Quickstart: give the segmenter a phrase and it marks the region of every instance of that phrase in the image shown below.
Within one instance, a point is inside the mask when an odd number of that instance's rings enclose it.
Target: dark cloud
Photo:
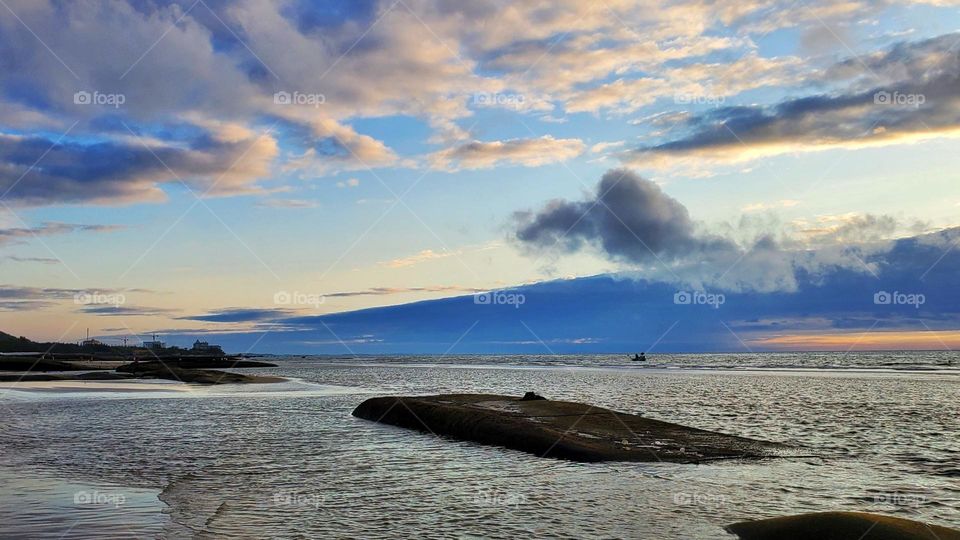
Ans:
[[[367,289],[355,291],[344,291],[325,294],[322,297],[329,298],[351,297],[364,296],[383,296],[415,292],[482,292],[478,289],[458,286],[430,286],[428,287],[375,287]]]
[[[84,291],[76,289],[46,288],[20,286],[0,285],[0,299],[32,300],[41,299],[61,299],[72,298],[74,294],[80,293]]]
[[[955,48],[960,37],[960,33],[951,33],[923,40],[898,42],[883,50],[848,58],[833,65],[823,73],[822,82],[863,79],[864,85],[871,86],[881,81],[890,83],[911,80],[916,81],[929,80],[949,70],[952,62],[956,61],[957,52]]]
[[[776,154],[804,148],[851,147],[890,143],[960,128],[960,53],[952,49],[960,35],[950,34],[922,42],[898,44],[885,52],[869,56],[864,62],[858,59],[841,62],[825,72],[834,80],[850,81],[841,91],[787,100],[771,107],[761,106],[725,107],[690,117],[685,121],[689,132],[684,136],[653,145],[640,147],[621,154],[621,159],[636,166],[658,166],[670,162],[671,158],[700,157],[722,160],[748,159],[766,154]]]
[[[635,262],[644,262],[657,257],[673,259],[704,250],[733,249],[733,244],[718,238],[698,235],[687,210],[681,203],[664,193],[659,186],[626,169],[607,171],[599,182],[593,195],[584,201],[574,202],[559,200],[552,201],[538,212],[519,212],[515,214],[516,228],[516,239],[526,246],[538,249],[551,249],[555,247],[571,252],[589,245],[597,247],[612,258]]]
[[[102,316],[161,316],[179,312],[182,310],[176,309],[161,308],[140,306],[112,305],[86,305],[80,310],[84,313]]]
[[[279,309],[245,308],[226,308],[209,312],[211,313],[190,316],[176,317],[180,320],[186,320],[207,322],[226,323],[258,322],[279,319],[290,314],[289,310]]]
[[[526,297],[521,307],[478,304],[470,295],[331,314],[293,317],[277,321],[286,331],[221,334],[211,338],[229,349],[278,352],[351,354],[444,353],[471,353],[573,353],[653,350],[660,352],[727,351],[782,349],[766,339],[783,335],[845,333],[852,343],[866,343],[881,330],[913,331],[921,335],[934,331],[954,331],[960,324],[960,290],[955,286],[960,270],[960,228],[896,240],[889,251],[865,256],[864,263],[876,266],[876,276],[866,276],[854,269],[834,266],[819,275],[798,270],[796,290],[766,292],[719,289],[726,295],[724,304],[718,308],[677,304],[674,295],[685,288],[661,281],[608,275],[550,281],[521,286],[510,291]],[[926,294],[926,303],[920,306],[876,304],[875,296],[879,291]],[[801,339],[793,348],[810,349]],[[591,337],[571,344],[571,336]],[[574,305],[577,316],[569,316]]]
[[[545,253],[592,250],[613,261],[623,264],[622,268],[635,279],[649,279],[700,288],[715,287],[738,291],[796,291],[801,284],[798,276],[802,273],[812,279],[842,268],[868,275],[876,275],[876,265],[867,262],[870,256],[891,249],[891,239],[904,232],[915,234],[927,229],[923,223],[905,225],[890,216],[860,215],[822,216],[820,221],[802,228],[796,223],[792,224],[796,229],[781,230],[778,224],[760,224],[758,229],[752,220],[742,220],[739,226],[723,225],[712,229],[721,233],[710,232],[694,221],[681,203],[666,194],[654,183],[624,169],[615,169],[604,174],[593,193],[583,201],[553,200],[537,212],[520,212],[514,215],[514,237],[524,248]]]
[[[266,164],[276,151],[273,139],[242,138],[228,141],[206,135],[193,139],[187,147],[169,146],[147,147],[138,143],[108,142],[91,143],[59,142],[38,136],[24,137],[0,134],[0,192],[5,200],[27,205],[82,202],[129,202],[139,200],[162,200],[164,196],[158,184],[181,181],[216,194],[240,193],[255,190],[251,183],[266,172]]]
[[[153,294],[157,291],[136,288],[124,289],[103,288],[97,289],[92,288],[88,289],[49,288],[9,285],[0,285],[0,299],[17,300],[58,300],[73,299],[79,295],[91,295],[95,294],[110,295],[129,293],[140,293]]]
[[[0,311],[9,312],[24,312],[45,309],[56,305],[56,303],[52,302],[36,300],[29,300],[25,301],[0,301]]]

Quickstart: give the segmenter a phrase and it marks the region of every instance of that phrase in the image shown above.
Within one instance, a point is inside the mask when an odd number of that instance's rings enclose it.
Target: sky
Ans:
[[[294,0],[72,1],[0,0],[0,330],[41,340],[78,341],[88,332],[109,343],[138,342],[156,333],[169,344],[188,345],[198,338],[224,344],[231,352],[418,353],[951,349],[960,346],[957,288],[960,244],[960,2],[952,0],[801,2],[773,0],[730,2],[361,0],[349,2]]]

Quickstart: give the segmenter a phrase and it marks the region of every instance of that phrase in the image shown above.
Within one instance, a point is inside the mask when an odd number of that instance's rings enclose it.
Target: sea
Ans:
[[[587,538],[728,539],[724,526],[734,522],[807,512],[842,510],[877,512],[960,529],[960,354],[949,352],[818,353],[651,355],[646,363],[632,362],[625,355],[409,356],[267,356],[279,367],[248,369],[242,373],[283,376],[288,383],[200,386],[145,381],[135,388],[88,381],[67,389],[9,383],[0,387],[0,538]],[[412,431],[355,418],[350,411],[371,396],[476,392],[521,395],[529,390],[549,398],[583,402],[704,429],[801,446],[803,457],[701,464],[649,463],[574,463]]]

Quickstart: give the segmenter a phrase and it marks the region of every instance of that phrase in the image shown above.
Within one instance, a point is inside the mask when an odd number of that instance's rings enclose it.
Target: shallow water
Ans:
[[[842,509],[882,512],[960,528],[960,422],[956,419],[960,376],[958,355],[942,353],[660,356],[639,367],[615,357],[277,358],[282,367],[244,371],[296,378],[292,382],[273,385],[190,387],[189,392],[45,392],[0,390],[0,482],[0,536],[130,537],[387,537],[516,536],[672,538],[730,538],[721,527],[734,521],[799,512]],[[576,464],[440,438],[356,419],[349,412],[369,395],[474,392],[521,394],[529,389],[553,398],[581,401],[706,429],[808,446],[815,458],[701,465],[616,463]]]

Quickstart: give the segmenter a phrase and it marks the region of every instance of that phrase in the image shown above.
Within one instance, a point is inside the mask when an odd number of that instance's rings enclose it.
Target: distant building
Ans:
[[[222,352],[222,348],[218,345],[212,345],[205,341],[196,340],[192,346],[192,350],[198,352],[213,352],[218,353]]]
[[[142,346],[147,349],[158,350],[165,348],[165,343],[158,340],[157,334],[152,334],[152,340],[142,342]]]
[[[89,328],[87,328],[86,335],[86,339],[80,342],[81,347],[90,346],[100,346],[104,344],[97,339],[90,338]]]

